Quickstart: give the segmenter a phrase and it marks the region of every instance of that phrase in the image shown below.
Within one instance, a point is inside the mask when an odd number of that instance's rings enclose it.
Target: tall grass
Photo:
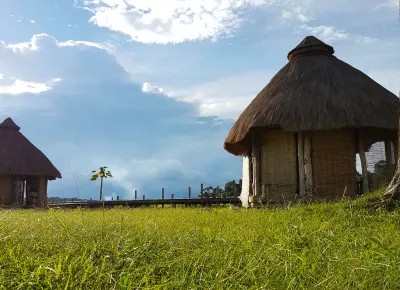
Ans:
[[[224,208],[205,209],[195,208],[189,209],[173,208],[157,209],[61,210],[48,211],[29,210],[1,211],[0,216],[0,289],[400,289],[400,209],[389,211],[364,207],[365,201],[345,202],[334,204],[299,205],[284,209],[252,210],[231,210]]]

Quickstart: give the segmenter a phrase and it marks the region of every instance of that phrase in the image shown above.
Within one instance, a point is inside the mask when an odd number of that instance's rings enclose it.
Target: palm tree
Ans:
[[[96,181],[99,177],[101,182],[100,185],[100,200],[102,200],[103,179],[104,178],[113,177],[110,171],[106,171],[107,167],[105,166],[99,168],[99,171],[93,170],[92,172],[93,174],[90,180],[92,181]]]

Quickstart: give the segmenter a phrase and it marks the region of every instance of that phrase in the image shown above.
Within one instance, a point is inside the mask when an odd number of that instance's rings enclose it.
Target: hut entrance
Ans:
[[[24,203],[25,185],[25,178],[20,176],[13,176],[12,179],[12,188],[13,192],[12,196],[14,196],[14,204],[17,205],[21,205]]]
[[[379,142],[376,142],[371,145],[369,149],[365,151],[365,165],[367,174],[368,190],[365,192],[372,192],[377,190],[388,185],[393,177],[396,166],[397,155],[396,153],[395,144],[391,141],[383,141]],[[363,179],[361,159],[359,154],[357,154],[357,168],[358,194],[361,195],[364,193],[364,184]]]

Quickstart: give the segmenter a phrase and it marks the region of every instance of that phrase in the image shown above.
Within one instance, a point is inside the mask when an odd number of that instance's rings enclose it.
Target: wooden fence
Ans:
[[[165,189],[161,188],[161,199],[146,199],[145,195],[142,195],[142,199],[138,199],[138,193],[135,189],[134,196],[134,200],[120,200],[118,195],[116,200],[101,201],[99,200],[82,201],[66,202],[49,202],[47,206],[51,207],[74,208],[78,207],[89,208],[111,207],[118,206],[136,207],[145,206],[156,206],[160,205],[164,208],[164,205],[171,205],[172,207],[176,207],[176,205],[193,206],[193,205],[208,206],[215,204],[226,204],[239,205],[241,202],[238,196],[228,197],[203,197],[204,188],[202,183],[200,189],[200,197],[196,198],[192,197],[191,187],[188,187],[188,198],[181,198],[175,199],[174,194],[171,194],[171,198],[165,198]]]

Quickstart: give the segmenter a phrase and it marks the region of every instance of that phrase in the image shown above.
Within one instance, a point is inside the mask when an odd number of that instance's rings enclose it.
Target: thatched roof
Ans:
[[[20,128],[15,124],[11,118],[8,118],[0,124],[0,174],[25,175],[33,175],[46,176],[50,179],[61,178],[61,174],[53,165],[48,158],[25,137],[19,132]]]
[[[261,91],[240,116],[230,131],[224,143],[224,148],[231,153],[237,155],[247,154],[248,148],[246,138],[253,128],[278,128],[286,131],[321,130],[370,127],[374,128],[397,129],[397,114],[398,98],[392,93],[360,71],[333,56],[335,49],[312,36],[308,36],[288,54],[289,61],[271,80],[265,88]]]

